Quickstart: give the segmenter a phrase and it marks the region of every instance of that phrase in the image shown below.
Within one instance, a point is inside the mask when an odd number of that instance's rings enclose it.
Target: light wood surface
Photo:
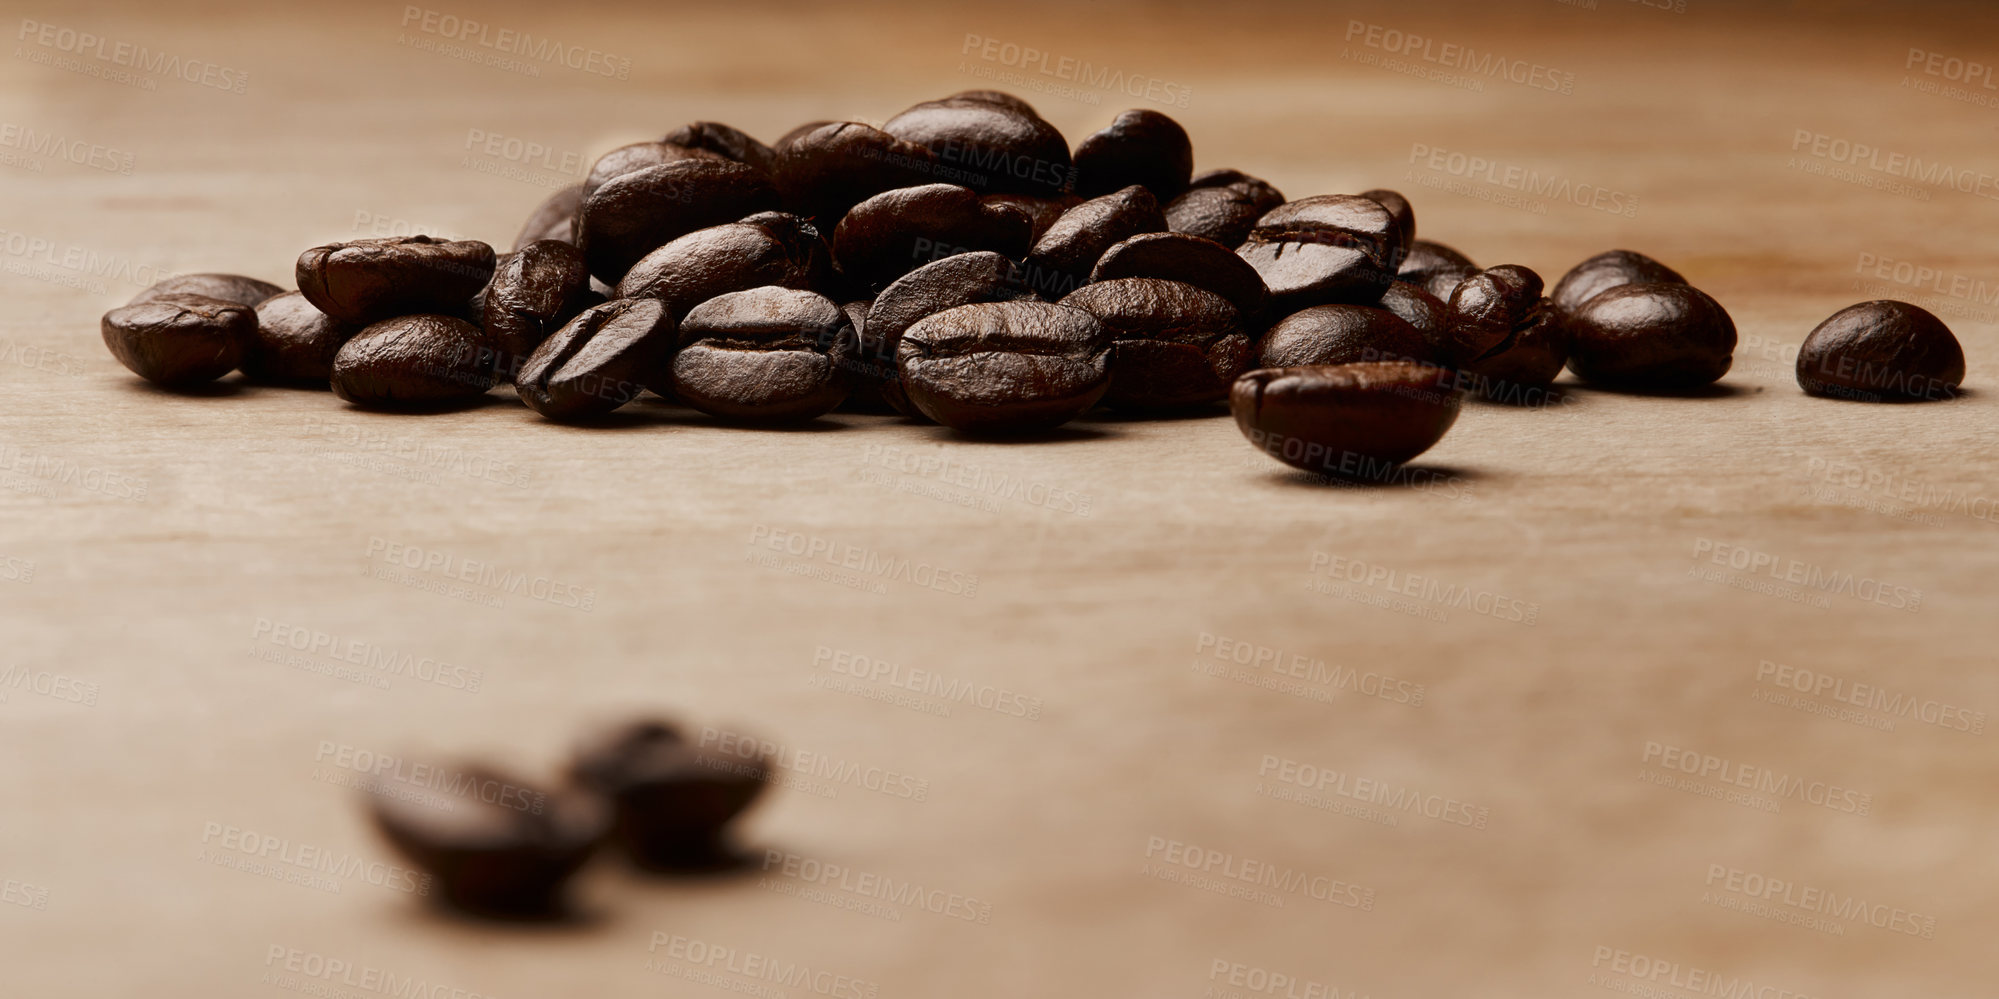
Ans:
[[[1688,4],[1684,14],[1606,0],[1417,10],[1398,5],[697,6],[438,8],[630,64],[626,80],[542,64],[538,77],[452,57],[398,4],[11,5],[0,123],[84,147],[83,162],[0,142],[0,626],[0,883],[0,993],[17,996],[391,994],[411,977],[441,995],[1207,996],[1988,995],[1995,977],[1999,728],[1994,656],[1999,207],[1982,194],[1889,175],[1909,159],[1993,174],[1994,107],[1951,96],[1909,49],[1993,60],[1993,15],[1971,8]],[[1088,422],[1045,444],[980,444],[893,420],[840,415],[796,432],[733,430],[653,401],[600,429],[551,426],[500,391],[475,410],[414,419],[349,410],[327,394],[229,385],[201,398],[149,390],[110,360],[95,323],[158,272],[235,271],[284,282],[303,247],[412,226],[507,244],[534,202],[605,149],[704,118],[770,138],[810,118],[884,119],[912,102],[975,86],[1018,91],[1074,141],[1145,98],[1106,91],[1087,75],[1102,70],[1173,84],[1201,166],[1240,166],[1296,196],[1394,186],[1416,202],[1420,234],[1554,278],[1591,252],[1629,246],[1672,263],[1731,309],[1744,343],[1714,398],[1639,398],[1580,389],[1538,411],[1474,405],[1421,464],[1431,488],[1325,488],[1254,453],[1226,418]],[[781,742],[809,780],[771,789],[743,833],[777,868],[705,881],[640,880],[604,861],[578,887],[591,918],[564,928],[496,927],[443,918],[393,886],[339,764],[346,753],[491,758],[546,776],[589,724],[652,710]],[[1865,407],[1803,397],[1784,351],[1833,310],[1868,297],[1908,298],[1946,311],[1970,358],[1969,395],[1943,405]],[[141,70],[137,86],[84,74],[116,63],[61,51],[24,18],[237,72],[243,94]],[[1410,64],[1457,46],[1504,57],[1530,84],[1480,77],[1482,90],[1384,68],[1369,27],[1430,38]],[[1007,43],[1050,52],[1046,67],[1090,63],[1071,95],[1006,82]],[[1939,720],[1823,717],[1860,684],[1915,702]],[[243,834],[278,838],[272,869],[337,888],[248,872]],[[857,656],[922,689],[976,691],[962,703],[851,675]],[[368,657],[469,678],[476,692],[387,673]],[[1840,684],[1802,707],[1771,703],[1804,673]],[[1617,193],[1629,216],[1559,199],[1560,185]],[[1359,799],[1402,794],[1417,802],[1385,822]],[[1536,172],[1554,197],[1508,189],[1508,168]],[[1866,910],[1802,922],[1829,894]],[[775,983],[754,970],[797,965],[829,975]],[[1828,177],[1847,142],[1883,151]],[[507,159],[507,138],[552,150],[529,163]]]

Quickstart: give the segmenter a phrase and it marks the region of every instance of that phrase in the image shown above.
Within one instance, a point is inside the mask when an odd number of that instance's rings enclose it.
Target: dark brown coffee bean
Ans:
[[[523,403],[553,421],[603,416],[638,397],[647,383],[660,379],[675,345],[676,328],[663,303],[655,299],[620,299],[585,310],[539,344],[522,365],[513,383]]]
[[[1513,333],[1537,320],[1543,285],[1542,279],[1531,269],[1518,265],[1499,265],[1479,272],[1461,282],[1449,301],[1448,323],[1452,342],[1452,356],[1460,363],[1469,363],[1484,359],[1509,347]]]
[[[1435,340],[1384,308],[1350,305],[1320,305],[1291,314],[1272,326],[1262,340],[1256,366],[1270,368],[1380,361],[1410,361],[1441,366],[1446,360]]]
[[[1177,197],[1162,210],[1170,231],[1202,237],[1230,247],[1240,246],[1265,212],[1257,207],[1254,197],[1241,189],[1230,186],[1193,187]]]
[[[854,205],[884,191],[941,181],[935,158],[929,149],[860,123],[839,122],[819,125],[793,137],[778,147],[775,179],[786,210],[808,218],[829,233]]]
[[[1440,348],[1434,356],[1442,358],[1450,357],[1450,352],[1443,349],[1449,333],[1447,304],[1416,285],[1398,279],[1385,290],[1378,307],[1390,312],[1411,325]]]
[[[165,294],[114,309],[102,316],[101,335],[112,355],[129,370],[154,383],[171,387],[188,387],[217,380],[237,367],[256,332],[257,318],[253,307],[197,294]]]
[[[1610,250],[1592,257],[1578,264],[1561,278],[1549,295],[1558,308],[1573,312],[1597,295],[1612,288],[1627,284],[1642,283],[1687,284],[1686,280],[1674,270],[1644,254],[1625,250]]]
[[[1081,203],[1082,199],[1069,195],[1046,197],[1014,193],[996,193],[982,196],[982,200],[989,205],[997,204],[1016,208],[1029,216],[1033,224],[1030,243],[1039,239],[1063,213]]]
[[[1045,297],[1057,298],[1085,284],[1101,255],[1112,246],[1136,234],[1165,231],[1165,222],[1155,198],[1146,188],[1133,185],[1111,194],[1087,200],[1064,213],[1034,244],[1027,256],[1024,273],[1029,285]]]
[[[873,303],[867,300],[857,300],[841,304],[841,311],[855,332],[856,349],[846,368],[850,390],[841,407],[844,411],[882,415],[899,412],[884,396],[882,389],[884,384],[896,378],[893,349],[884,346],[867,325],[867,315]]]
[[[593,303],[586,260],[581,250],[573,244],[553,240],[535,241],[503,261],[482,300],[481,325],[498,356],[502,379],[511,379],[518,366],[550,335]]]
[[[514,251],[518,251],[530,243],[546,239],[572,243],[576,242],[574,219],[584,200],[584,186],[577,184],[557,190],[539,205],[524,223],[513,245]]]
[[[774,173],[776,153],[773,149],[738,129],[722,123],[701,121],[680,127],[664,137],[662,142],[688,149],[712,152],[734,161],[744,163],[770,174]]]
[[[1414,241],[1398,268],[1397,279],[1420,287],[1441,301],[1448,302],[1460,282],[1480,270],[1471,260],[1449,246],[1431,241],[1418,239]]]
[[[1134,277],[1160,278],[1192,284],[1228,298],[1247,323],[1260,314],[1268,297],[1261,276],[1230,248],[1190,233],[1152,232],[1133,236],[1110,247],[1099,258],[1088,279],[1095,282]]]
[[[1231,168],[1224,168],[1205,171],[1191,178],[1188,186],[1190,190],[1195,189],[1223,187],[1232,188],[1245,195],[1256,209],[1259,217],[1285,203],[1287,199],[1278,189],[1264,180]]]
[[[1401,247],[1404,257],[1415,241],[1416,223],[1413,207],[1404,196],[1398,192],[1387,189],[1374,189],[1362,192],[1360,196],[1377,202],[1387,209],[1395,221],[1398,234],[1397,245]],[[1402,262],[1399,258],[1395,261],[1398,266]]]
[[[486,393],[496,382],[493,352],[480,329],[461,319],[434,313],[399,316],[371,324],[347,341],[336,354],[330,384],[336,396],[350,403],[369,408],[421,407],[468,401]]]
[[[866,320],[861,359],[874,372],[886,367],[889,373],[874,387],[893,408],[907,415],[920,415],[905,393],[896,367],[900,341],[906,331],[922,319],[961,305],[1035,299],[1014,261],[992,251],[953,255],[918,268],[890,285],[873,301]]]
[[[256,307],[257,327],[241,361],[241,370],[253,380],[283,384],[299,384],[324,389],[329,387],[335,357],[341,347],[363,327],[334,320],[312,306],[299,292],[291,291],[268,298]]]
[[[848,393],[847,371],[855,348],[853,332],[839,306],[815,292],[766,286],[719,296],[694,308],[680,324],[680,349],[672,362],[672,384],[677,398],[700,411],[728,419],[747,422],[780,422],[810,419],[835,409]]]
[[[1730,369],[1737,332],[1726,310],[1703,292],[1682,283],[1635,283],[1618,285],[1593,296],[1564,319],[1572,340],[1568,368],[1586,381],[1607,387],[1642,390],[1683,391],[1703,387],[1721,378]]]
[[[1272,311],[1286,313],[1321,304],[1372,304],[1378,301],[1396,272],[1390,261],[1400,259],[1399,231],[1391,214],[1376,201],[1356,196],[1324,195],[1284,204],[1264,215],[1237,252],[1259,272],[1270,292]]]
[[[932,184],[883,192],[856,205],[840,223],[833,235],[833,258],[843,273],[869,292],[876,292],[911,270],[946,254],[989,250],[1017,259],[1027,252],[1033,222],[1024,212],[1006,205],[984,203],[972,189],[948,184]]]
[[[1878,300],[1852,305],[1835,313],[1812,330],[1800,348],[1795,372],[1800,385],[1807,394],[1860,401],[1929,400],[1954,398],[1966,372],[1962,347],[1947,326],[1933,314],[1917,306],[1898,301]]]
[[[369,795],[371,816],[378,830],[400,853],[435,879],[441,898],[469,912],[504,917],[555,917],[565,911],[564,884],[583,866],[610,829],[611,810],[605,800],[590,792],[544,790],[504,773],[482,767],[453,768],[447,765],[433,771],[452,774],[459,785],[481,791],[454,795],[399,793],[386,781]]]
[[[691,232],[657,249],[633,266],[615,288],[615,298],[661,298],[676,321],[697,305],[722,294],[766,286],[809,289],[823,285],[830,269],[829,252],[819,230],[799,216],[778,212],[756,214],[737,222]]]
[[[1106,329],[1088,312],[1056,304],[1016,301],[963,305],[923,318],[903,334],[898,350],[898,369],[909,399],[924,415],[950,428],[967,433],[1024,433],[1051,429],[1082,414],[1100,400],[1109,386],[1111,345]]]
[[[1088,312],[1098,319],[1115,344],[1111,383],[1103,401],[1114,407],[1135,410],[1165,410],[1201,406],[1226,399],[1233,380],[1249,367],[1254,350],[1236,308],[1223,296],[1188,283],[1154,278],[1122,278],[1092,283],[1065,297],[1060,304]]]
[[[963,100],[976,101],[998,105],[1015,112],[1039,117],[1038,113],[1032,105],[1013,94],[995,90],[965,90],[942,99],[946,101]]]
[[[1463,363],[1461,367],[1469,387],[1475,388],[1488,399],[1513,405],[1540,405],[1549,401],[1548,387],[1562,371],[1570,353],[1565,314],[1554,306],[1550,299],[1542,298],[1531,311],[1526,323],[1515,328],[1508,340],[1482,358]]]
[[[781,136],[771,144],[773,151],[781,156],[785,149],[799,138],[824,126],[844,123],[825,120],[815,120],[798,125]]]
[[[321,312],[343,322],[364,324],[399,316],[426,313],[457,315],[465,312],[471,299],[489,282],[497,262],[491,245],[473,240],[451,241],[422,236],[359,240],[325,245],[305,251],[298,259],[295,272],[300,292]]]
[[[608,182],[621,176],[658,166],[691,159],[725,161],[731,158],[710,150],[690,148],[669,142],[650,141],[629,144],[607,152],[594,163],[582,185],[582,201],[587,203],[590,197]]]
[[[1234,384],[1230,402],[1238,427],[1256,448],[1293,467],[1336,478],[1377,482],[1394,480],[1397,468],[1432,447],[1454,423],[1461,408],[1462,394],[1448,369],[1403,362],[1376,362],[1337,365],[1262,369],[1245,374]]]
[[[1139,108],[1122,112],[1109,126],[1082,139],[1074,154],[1074,192],[1085,198],[1099,197],[1133,185],[1142,185],[1153,194],[1159,204],[1166,204],[1186,190],[1192,174],[1193,158],[1192,144],[1184,128],[1166,114]]]
[[[1067,143],[1053,126],[1020,104],[960,97],[917,104],[888,120],[882,130],[896,138],[930,149],[938,165],[967,175],[932,178],[970,186],[981,193],[1014,192],[1051,196],[1068,189],[1072,161]]]
[[[168,295],[196,295],[241,305],[254,307],[272,296],[283,293],[285,289],[271,283],[240,275],[207,273],[177,275],[163,279],[134,296],[127,304],[137,304]]]
[[[648,168],[614,178],[588,198],[576,219],[580,242],[593,275],[607,283],[616,283],[641,258],[667,243],[696,230],[735,221],[778,208],[778,192],[762,171],[719,158],[688,159]]]
[[[771,761],[761,756],[748,758],[711,752],[686,740],[678,729],[664,722],[649,721],[623,726],[581,748],[570,770],[575,782],[611,800],[615,808],[614,839],[640,867],[656,870],[706,869],[726,865],[732,858],[726,828],[755,802],[773,772]]]

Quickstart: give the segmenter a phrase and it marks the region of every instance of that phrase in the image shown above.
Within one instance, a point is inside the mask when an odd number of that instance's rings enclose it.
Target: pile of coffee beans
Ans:
[[[1041,434],[1101,405],[1141,416],[1203,411],[1226,401],[1251,442],[1286,463],[1339,478],[1379,479],[1434,444],[1451,425],[1466,394],[1517,406],[1543,403],[1563,369],[1605,390],[1697,394],[1728,372],[1737,335],[1728,311],[1666,264],[1617,249],[1578,263],[1545,294],[1541,276],[1517,264],[1481,268],[1450,246],[1418,238],[1413,206],[1394,190],[1288,199],[1270,183],[1232,168],[1194,174],[1192,142],[1180,124],[1154,110],[1130,110],[1074,146],[1017,96],[972,90],[914,106],[882,124],[810,122],[767,145],[727,125],[702,121],[604,154],[581,182],[539,205],[507,254],[479,241],[415,237],[359,240],[311,248],[296,261],[296,292],[235,275],[192,274],[165,280],[103,318],[106,346],[132,371],[165,387],[197,386],[239,369],[258,382],[325,386],[357,407],[416,410],[465,405],[503,382],[545,419],[588,422],[650,392],[732,423],[787,424],[843,409],[929,420],[970,435]],[[1813,331],[1798,358],[1798,382],[1810,394],[1868,401],[1950,398],[1964,375],[1963,351],[1937,317],[1904,302],[1868,302],[1841,311]]]

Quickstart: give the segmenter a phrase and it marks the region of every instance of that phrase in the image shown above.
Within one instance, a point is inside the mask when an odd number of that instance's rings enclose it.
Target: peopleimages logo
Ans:
[[[1822,781],[1807,780],[1766,768],[1743,764],[1723,757],[1649,740],[1644,747],[1641,762],[1663,770],[1677,772],[1720,784],[1749,789],[1777,800],[1801,801],[1834,811],[1865,816],[1871,813],[1873,795]]]

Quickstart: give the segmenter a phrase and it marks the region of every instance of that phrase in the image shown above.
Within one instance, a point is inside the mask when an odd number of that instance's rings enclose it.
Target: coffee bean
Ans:
[[[293,290],[268,298],[256,307],[257,327],[240,363],[245,376],[264,382],[308,385],[323,389],[329,387],[335,357],[341,347],[363,327],[337,321],[319,311],[299,293]]]
[[[700,121],[680,127],[664,137],[662,142],[688,149],[712,152],[734,161],[744,163],[770,174],[774,173],[776,153],[773,149],[738,129],[722,123]]]
[[[365,324],[399,316],[430,312],[455,315],[466,311],[469,300],[490,281],[496,262],[492,246],[475,240],[450,241],[420,236],[368,239],[325,245],[308,250],[299,257],[295,270],[299,291],[321,312],[343,322]]]
[[[1249,367],[1254,350],[1236,307],[1223,296],[1188,283],[1154,278],[1122,278],[1092,283],[1067,296],[1059,303],[1095,315],[1115,344],[1111,382],[1103,400],[1114,407],[1133,410],[1166,410],[1201,406],[1226,399],[1233,380]]]
[[[1415,328],[1440,349],[1434,356],[1448,359],[1450,352],[1444,349],[1449,332],[1448,305],[1418,286],[1401,280],[1390,283],[1377,306],[1392,313]]]
[[[1208,238],[1231,248],[1238,247],[1247,239],[1260,217],[1284,203],[1284,195],[1266,182],[1232,169],[1208,171],[1193,178],[1187,190],[1168,203],[1163,211],[1170,230]]]
[[[1416,223],[1413,207],[1407,199],[1398,192],[1386,189],[1374,189],[1362,192],[1360,196],[1374,201],[1383,206],[1395,221],[1398,237],[1396,242],[1405,257],[1415,240]],[[1401,261],[1398,257],[1395,262],[1398,267]]]
[[[1551,299],[1541,298],[1533,308],[1523,325],[1516,326],[1509,339],[1483,357],[1460,364],[1468,386],[1475,388],[1488,399],[1514,405],[1540,405],[1549,401],[1548,387],[1559,375],[1568,359],[1570,348],[1565,313],[1554,307]]]
[[[1195,235],[1171,232],[1150,232],[1133,236],[1110,247],[1099,258],[1088,279],[1095,282],[1134,277],[1160,278],[1188,283],[1223,296],[1234,305],[1247,324],[1261,313],[1268,296],[1261,276],[1230,248]]]
[[[1111,345],[1108,333],[1094,316],[1077,308],[1039,302],[1013,301],[964,305],[927,316],[904,332],[898,348],[898,369],[910,402],[928,417],[952,429],[969,433],[1020,433],[1051,429],[1080,415],[1100,400],[1109,386]]]
[[[514,382],[521,401],[545,417],[555,420],[573,420],[604,415],[637,398],[647,383],[661,377],[675,344],[676,328],[663,303],[655,299],[622,299],[588,308],[539,344],[522,365]]]
[[[726,161],[731,158],[710,150],[690,148],[669,142],[650,141],[629,144],[612,150],[603,155],[593,164],[582,185],[582,200],[585,202],[608,182],[621,176],[658,166],[691,159]]]
[[[1397,272],[1398,279],[1420,287],[1439,300],[1447,302],[1460,282],[1480,270],[1471,260],[1447,245],[1419,239],[1412,243],[1409,251],[1403,258]]]
[[[134,296],[127,304],[137,304],[168,295],[196,295],[241,305],[253,307],[272,296],[282,293],[286,290],[271,283],[240,275],[230,274],[200,273],[177,275],[161,280]]]
[[[517,252],[530,243],[546,239],[572,243],[576,242],[574,219],[584,200],[584,185],[578,184],[557,190],[540,204],[524,223],[512,247]]]
[[[400,316],[370,324],[346,342],[336,354],[330,383],[336,396],[350,403],[369,408],[422,407],[468,401],[486,393],[496,382],[494,353],[480,329],[461,319],[436,313]]]
[[[1622,285],[1638,283],[1687,284],[1686,279],[1665,265],[1640,253],[1624,250],[1610,250],[1592,257],[1576,265],[1559,280],[1549,296],[1560,309],[1572,312],[1580,308],[1596,295]]]
[[[1237,252],[1265,279],[1274,312],[1286,313],[1321,304],[1372,304],[1378,301],[1396,272],[1390,261],[1400,259],[1399,231],[1391,214],[1376,201],[1356,196],[1326,195],[1286,203],[1264,215]]]
[[[1087,199],[1118,191],[1130,185],[1142,185],[1163,205],[1186,190],[1192,174],[1193,149],[1185,129],[1167,115],[1155,111],[1140,109],[1121,112],[1111,125],[1082,139],[1074,153],[1074,192]]]
[[[1224,168],[1205,171],[1191,178],[1188,185],[1189,189],[1224,187],[1233,188],[1245,194],[1257,209],[1259,215],[1270,211],[1285,203],[1287,199],[1277,188],[1262,179],[1231,168]]]
[[[893,348],[885,346],[867,325],[867,315],[873,304],[868,299],[841,303],[841,311],[855,332],[856,351],[849,359],[846,370],[851,391],[840,408],[846,411],[881,415],[899,412],[884,396],[882,386],[896,377]]]
[[[1014,193],[998,193],[983,195],[981,200],[990,205],[996,204],[1016,208],[1029,216],[1033,225],[1030,242],[1038,240],[1063,213],[1081,203],[1083,199],[1070,195],[1047,197]]]
[[[883,192],[855,205],[833,233],[833,257],[843,273],[869,292],[877,292],[901,276],[938,257],[945,247],[949,252],[994,251],[1015,259],[1027,253],[1033,221],[1022,211],[1005,205],[984,203],[972,189],[948,184],[932,184]]]
[[[778,207],[778,192],[764,173],[745,165],[717,158],[680,160],[615,177],[587,199],[576,220],[577,230],[592,274],[607,283],[616,283],[641,258],[667,243],[696,230],[731,222]]]
[[[1025,275],[1031,287],[1046,297],[1058,297],[1086,283],[1101,254],[1116,244],[1136,234],[1165,231],[1165,222],[1155,198],[1146,188],[1134,184],[1112,194],[1087,200],[1064,213],[1034,244],[1026,259]]]
[[[1036,299],[1035,293],[1028,288],[1016,264],[1001,254],[987,251],[954,255],[925,265],[891,284],[872,302],[863,332],[862,362],[875,372],[886,368],[885,376],[875,381],[875,390],[896,410],[907,415],[919,415],[903,389],[897,364],[901,338],[910,327],[930,316],[962,305]]]
[[[785,149],[798,139],[803,136],[825,126],[844,123],[825,120],[815,120],[798,125],[781,136],[771,144],[773,151],[781,156]]]
[[[1542,279],[1531,269],[1518,265],[1499,265],[1479,272],[1461,282],[1449,301],[1448,321],[1453,347],[1453,356],[1459,363],[1470,363],[1500,352],[1510,346],[1514,332],[1529,325],[1537,318],[1543,285]]]
[[[830,269],[829,252],[819,230],[799,216],[778,212],[756,214],[735,222],[695,231],[670,242],[639,260],[616,285],[616,298],[658,298],[665,302],[676,321],[697,305],[719,295],[764,286],[809,289],[823,285]]]
[[[1860,401],[1927,400],[1954,398],[1966,372],[1962,347],[1947,326],[1933,314],[1917,306],[1898,301],[1878,300],[1852,305],[1833,314],[1811,331],[1800,348],[1795,370],[1800,385],[1807,394]]]
[[[1051,196],[1065,191],[1070,183],[1071,161],[1068,145],[1057,129],[1020,102],[996,102],[984,99],[959,97],[917,104],[885,122],[883,130],[895,138],[929,149],[940,166],[968,174],[961,177],[934,177],[969,186],[982,193],[1014,192]]]
[[[1584,380],[1608,387],[1649,391],[1685,391],[1708,385],[1723,376],[1731,366],[1737,332],[1727,312],[1707,294],[1681,283],[1629,283],[1596,294],[1566,316],[1565,324],[1572,338],[1568,368]]]
[[[822,415],[839,405],[849,391],[846,370],[855,349],[853,332],[840,308],[822,295],[803,290],[767,287],[723,294],[692,309],[680,325],[680,349],[672,362],[672,383],[676,396],[688,405],[714,416],[746,422],[799,421]]]
[[[1393,479],[1396,468],[1432,447],[1456,421],[1463,397],[1447,369],[1404,362],[1374,362],[1337,365],[1261,369],[1244,374],[1234,385],[1230,402],[1238,427],[1256,448],[1293,467],[1336,478],[1378,482]]]
[[[1038,113],[1032,105],[1015,95],[995,90],[967,90],[945,97],[944,101],[964,100],[975,101],[998,105],[1015,112],[1039,117]]]
[[[400,793],[384,781],[370,794],[371,816],[380,833],[405,857],[434,878],[441,898],[473,913],[507,917],[554,917],[564,912],[563,886],[586,862],[610,828],[611,811],[604,799],[588,792],[544,790],[505,773],[482,767],[455,768],[447,764],[426,771],[451,774],[464,786],[492,791],[451,795]]]
[[[533,242],[501,262],[482,302],[481,326],[498,356],[502,378],[511,378],[518,366],[552,333],[594,303],[584,253],[573,244],[551,240]]]
[[[779,145],[774,177],[786,210],[810,219],[824,231],[831,232],[853,206],[883,191],[932,183],[943,179],[931,150],[861,123],[839,122],[819,125]]]
[[[190,387],[218,379],[237,367],[256,332],[257,318],[252,306],[201,295],[180,293],[163,295],[108,311],[101,320],[101,334],[112,355],[128,369],[153,383],[171,387]]]
[[[1256,367],[1270,368],[1396,360],[1441,365],[1448,359],[1435,340],[1384,308],[1350,305],[1320,305],[1293,313],[1272,326],[1261,342]]]
[[[623,726],[580,748],[570,770],[575,782],[612,800],[615,810],[614,839],[640,867],[657,870],[705,869],[726,865],[732,857],[726,828],[758,799],[773,768],[770,760],[759,755],[751,759],[713,753],[687,741],[678,729],[664,722],[648,721]]]

